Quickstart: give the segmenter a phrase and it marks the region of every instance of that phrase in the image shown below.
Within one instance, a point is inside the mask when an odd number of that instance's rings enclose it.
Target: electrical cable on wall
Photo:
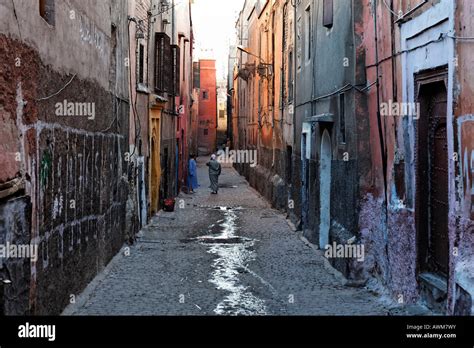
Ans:
[[[135,135],[134,144],[134,148],[131,154],[130,153],[130,158],[132,158],[135,153],[137,146],[138,139],[140,138],[141,134],[141,126],[139,118],[137,115],[136,102],[137,98],[136,97],[134,102],[133,99],[133,92],[132,94],[133,86],[131,73],[129,73],[129,82],[131,101],[130,105],[132,106],[132,112],[134,116]],[[132,22],[136,22],[136,20],[131,18],[129,18],[128,27],[128,58],[130,63],[131,58],[130,54],[131,48],[131,43],[130,26]],[[138,128],[137,130],[137,126],[138,124]]]
[[[74,74],[72,77],[63,87],[53,94],[46,97],[40,98],[35,100],[38,101],[43,101],[51,98],[58,95],[69,86],[72,81],[74,80],[77,75],[78,74]]]

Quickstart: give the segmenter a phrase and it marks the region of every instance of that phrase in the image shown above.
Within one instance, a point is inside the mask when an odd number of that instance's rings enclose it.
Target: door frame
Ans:
[[[422,115],[418,115],[418,119],[416,122],[416,146],[415,150],[416,160],[416,168],[415,172],[416,176],[415,207],[415,214],[417,260],[417,273],[420,274],[432,271],[427,264],[426,259],[430,252],[429,244],[430,242],[430,226],[422,227],[421,224],[426,223],[420,215],[424,213],[419,209],[429,209],[425,206],[429,203],[429,198],[424,197],[421,191],[423,176],[421,172],[419,155],[420,153],[420,136],[421,128],[420,120],[428,121],[427,128],[430,120],[422,118]],[[414,75],[415,91],[415,102],[420,103],[420,92],[422,87],[432,84],[439,83],[443,83],[446,91],[447,102],[446,119],[446,136],[448,136],[449,95],[448,82],[448,66],[442,66],[437,68],[424,71],[418,73]],[[448,267],[447,274],[439,274],[445,277],[449,276],[449,247],[448,245],[447,261]],[[446,233],[449,242],[449,225]],[[448,186],[448,195],[447,200],[449,205],[449,183]],[[447,157],[449,161],[449,147],[447,150]],[[428,229],[427,233],[423,233],[425,228]],[[449,162],[447,168],[449,173]],[[449,206],[448,213],[449,215]]]
[[[150,127],[151,131],[150,136],[150,173],[149,177],[150,197],[150,213],[153,214],[159,211],[160,207],[160,196],[159,196],[161,181],[161,158],[160,154],[161,152],[160,148],[161,144],[161,121],[160,117],[161,115],[161,111],[153,110],[151,112]]]

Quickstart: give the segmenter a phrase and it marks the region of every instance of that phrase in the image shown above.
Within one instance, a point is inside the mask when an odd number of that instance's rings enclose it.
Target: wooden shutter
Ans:
[[[161,93],[165,92],[170,93],[172,92],[172,66],[173,68],[170,40],[169,36],[164,33],[155,33],[155,79],[154,83],[155,87],[155,91]]]
[[[172,54],[172,64],[174,83],[172,90],[174,96],[179,96],[180,92],[180,49],[178,45],[173,45],[171,46]]]

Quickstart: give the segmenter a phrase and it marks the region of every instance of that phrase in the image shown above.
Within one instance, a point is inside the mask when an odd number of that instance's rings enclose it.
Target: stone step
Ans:
[[[432,310],[437,313],[445,313],[447,306],[447,293],[448,287],[446,278],[438,274],[432,273],[423,273],[419,275],[420,285],[420,293],[423,301],[426,306]]]

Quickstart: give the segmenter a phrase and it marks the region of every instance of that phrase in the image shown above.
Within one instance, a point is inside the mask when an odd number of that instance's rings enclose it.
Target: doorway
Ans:
[[[419,271],[434,273],[444,277],[448,275],[449,251],[448,224],[449,202],[448,196],[449,191],[447,124],[446,120],[447,114],[447,102],[446,73],[445,70],[421,74],[416,77],[417,85],[417,100],[420,104],[420,114],[417,123],[417,200],[416,215],[417,219]]]
[[[169,198],[170,194],[169,185],[169,181],[170,181],[169,177],[171,174],[169,170],[170,165],[169,164],[169,151],[168,147],[165,147],[164,149],[162,161],[162,181],[163,179],[162,191],[163,193],[161,198],[164,199]]]
[[[160,149],[160,120],[158,111],[152,110],[151,127],[151,140],[150,163],[151,169],[150,184],[150,188],[151,192],[150,195],[150,212],[152,215],[158,212],[160,203],[160,196],[159,192],[160,190],[161,172]]]
[[[331,176],[332,154],[332,150],[331,139],[328,131],[324,130],[321,140],[320,165],[319,171],[320,175],[320,215],[319,238],[319,245],[321,250],[324,250],[329,243],[329,238],[331,222],[330,214],[331,198]]]

